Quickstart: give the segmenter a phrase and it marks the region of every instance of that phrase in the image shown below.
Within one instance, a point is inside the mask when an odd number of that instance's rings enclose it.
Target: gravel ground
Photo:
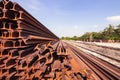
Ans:
[[[91,54],[106,61],[110,63],[119,67],[120,67],[120,62],[118,62],[114,60],[110,59],[106,57],[96,53],[82,48],[77,46],[78,44],[82,46],[83,48],[85,45],[79,43],[74,41],[64,41],[66,42],[73,45],[74,46],[85,52],[89,54]],[[106,45],[104,43],[103,43],[104,45],[102,45],[103,47],[105,45],[105,46],[107,45],[107,48],[108,46],[107,43]],[[114,57],[117,58],[115,57],[117,56],[113,56],[114,53],[112,53],[111,57],[112,55],[114,59]],[[111,46],[110,47],[113,45],[110,43]],[[108,52],[107,56],[109,54]],[[118,59],[119,57],[117,55]],[[98,42],[98,44],[99,44],[99,43]],[[114,43],[114,45],[115,45],[115,44]],[[118,45],[118,44],[117,43],[117,45]],[[118,47],[117,46],[117,48],[118,48]],[[105,49],[105,51],[106,51],[106,50]]]
[[[120,48],[120,43],[109,43],[97,42],[93,42],[94,44],[103,46],[116,48]]]

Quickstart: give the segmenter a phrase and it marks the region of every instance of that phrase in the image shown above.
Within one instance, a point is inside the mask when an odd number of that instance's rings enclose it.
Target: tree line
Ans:
[[[99,32],[87,32],[81,36],[65,37],[61,37],[61,39],[66,40],[78,40],[87,41],[91,41],[104,40],[120,40],[120,24],[116,26],[111,25],[107,25],[109,26],[107,27],[103,30]]]

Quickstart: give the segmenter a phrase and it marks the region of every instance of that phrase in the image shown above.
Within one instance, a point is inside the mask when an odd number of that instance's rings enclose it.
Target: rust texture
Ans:
[[[16,2],[12,2],[8,0],[1,0],[0,3],[0,80],[87,80],[85,79],[92,80],[98,80],[106,78],[105,79],[107,80],[107,76],[111,79],[116,78],[117,80],[118,76],[114,74],[111,78],[109,74],[108,75],[105,71],[104,75],[101,70],[99,70],[98,66],[96,67],[90,64],[91,62],[89,63],[90,60],[86,59],[87,62],[85,62],[85,58],[81,59],[84,57],[81,53],[82,58],[81,58],[76,57],[76,53],[80,53],[81,52],[77,52],[69,45],[63,42],[54,34],[32,16],[17,3]]]
[[[8,0],[2,0],[0,3],[0,80],[31,80],[52,79],[56,79],[58,80],[63,79],[61,80],[68,79],[77,79],[81,78],[82,79],[81,75],[77,73],[75,74],[74,70],[72,70],[72,67],[70,63],[70,58],[67,54],[66,49],[62,47],[60,42],[58,42],[59,38],[55,35],[43,25],[39,22],[32,16],[26,11],[18,4],[14,2],[12,2]],[[58,45],[59,43],[59,47],[58,49]]]

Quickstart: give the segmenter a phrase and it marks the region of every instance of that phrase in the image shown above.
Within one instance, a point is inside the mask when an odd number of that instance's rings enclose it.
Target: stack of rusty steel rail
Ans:
[[[83,60],[76,56],[75,52],[66,44],[62,41],[54,34],[38,21],[33,17],[17,3],[9,1],[10,0],[1,0],[0,3],[0,80],[87,80],[85,79],[92,80],[100,80],[102,75],[98,76],[91,66],[86,65]],[[101,78],[104,79],[104,77]]]
[[[50,31],[43,25],[39,22],[26,11],[18,4],[14,2],[12,2],[8,0],[1,0],[0,3],[0,80],[46,80],[54,80],[52,79],[61,80],[71,80],[75,79],[76,80],[84,78],[79,71],[75,70],[74,69],[75,66],[72,66],[73,60],[67,52],[67,49],[63,47],[62,43],[58,40],[60,39]],[[72,64],[71,62],[72,60]]]

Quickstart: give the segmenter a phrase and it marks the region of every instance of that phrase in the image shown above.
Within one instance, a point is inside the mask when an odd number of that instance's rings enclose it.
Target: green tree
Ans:
[[[109,27],[106,27],[103,31],[97,32],[87,32],[81,36],[65,37],[60,38],[66,40],[83,40],[87,41],[98,40],[120,40],[120,23],[118,26],[117,25],[115,29],[114,26],[110,25],[107,26]]]

